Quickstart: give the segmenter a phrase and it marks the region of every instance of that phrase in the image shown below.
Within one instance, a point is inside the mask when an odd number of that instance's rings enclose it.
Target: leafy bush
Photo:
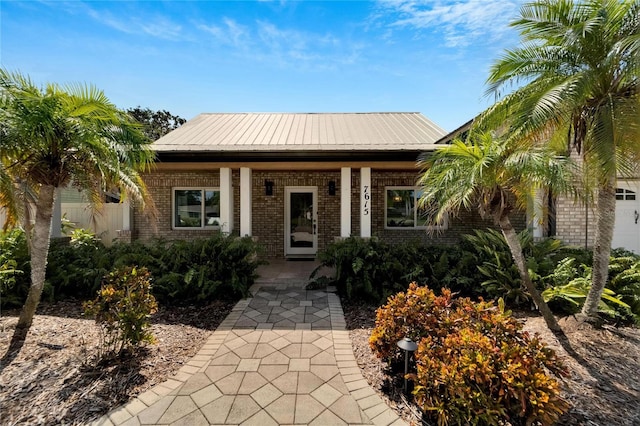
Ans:
[[[70,242],[62,241],[52,241],[49,252],[46,279],[47,284],[52,288],[54,299],[59,300],[66,298],[88,299],[94,296],[100,287],[103,277],[112,269],[112,265],[100,265],[98,259],[108,256],[109,251],[95,235],[82,229],[74,229]]]
[[[125,350],[135,349],[144,342],[153,343],[155,339],[149,329],[150,325],[150,316],[157,311],[157,303],[151,292],[151,279],[150,274],[146,268],[127,267],[117,269],[105,276],[97,297],[92,301],[84,302],[84,314],[95,319],[102,329],[102,351],[100,358],[108,357],[121,354]]]
[[[426,287],[419,287],[414,282],[405,293],[397,294],[378,310],[374,329],[370,341],[371,348],[379,357],[393,358],[397,339],[407,336],[419,342],[415,356],[417,373],[407,376],[414,384],[413,397],[428,419],[441,424],[505,424],[503,422],[552,425],[569,406],[561,397],[557,380],[546,372],[559,376],[567,374],[564,367],[552,350],[548,349],[537,337],[532,337],[522,330],[522,325],[507,312],[490,302],[481,301],[476,303],[467,298],[454,298],[451,292],[443,289],[440,297]]]
[[[630,257],[611,259],[609,272],[610,278],[604,290],[598,307],[598,311],[617,321],[624,322],[634,321],[640,313],[639,306],[635,304],[640,300],[640,262]],[[543,279],[548,286],[542,293],[543,298],[557,310],[561,310],[568,313],[577,313],[582,307],[591,288],[591,268],[583,264],[576,268],[574,258],[565,258],[559,262],[555,271]]]
[[[355,237],[351,237],[332,244],[318,254],[321,265],[336,268],[336,285],[338,293],[346,299],[361,299],[376,302],[385,298],[397,284],[397,280],[401,274],[406,274],[406,264],[402,264],[400,260],[389,254],[391,249],[390,245],[375,238],[367,240]]]
[[[99,288],[103,276],[113,269],[133,265],[139,265],[147,268],[154,277],[154,295],[159,301],[183,304],[202,303],[216,299],[230,299],[246,296],[256,277],[255,272],[260,263],[257,258],[258,246],[251,238],[241,238],[217,234],[209,238],[190,241],[170,241],[158,239],[146,244],[138,241],[130,243],[117,243],[109,247],[104,247],[101,242],[89,234],[81,233],[68,244],[54,247],[50,252],[47,279],[55,290],[56,298],[73,297],[84,299],[91,298]]]
[[[425,245],[419,242],[410,242],[397,245],[392,245],[376,238],[366,239],[351,237],[331,244],[317,255],[322,265],[318,268],[326,266],[336,269],[336,286],[339,294],[346,300],[355,299],[377,303],[381,303],[390,295],[405,289],[413,281],[427,281],[453,288],[466,294],[474,294],[475,277],[469,275],[469,271],[476,273],[474,257],[457,246],[442,245],[438,246]]]
[[[513,260],[511,252],[501,232],[493,229],[476,230],[473,235],[465,235],[464,239],[467,244],[468,250],[474,253],[478,270],[484,278],[481,284],[484,290],[484,295],[490,298],[503,298],[509,306],[524,307],[530,305],[530,297],[522,284],[518,270]],[[541,279],[554,271],[559,260],[565,257],[567,252],[577,251],[567,247],[559,240],[551,238],[534,241],[532,234],[529,230],[524,230],[518,235],[532,280],[540,289],[545,288]]]
[[[249,237],[242,238],[220,235],[210,238],[191,241],[181,241],[163,245],[164,249],[159,258],[158,275],[155,286],[155,293],[160,300],[178,300],[182,302],[196,303],[221,298],[229,299],[247,296],[249,287],[255,282],[257,268],[261,262],[257,259],[258,245]]]
[[[18,307],[23,304],[30,287],[30,260],[25,233],[20,228],[7,231],[0,231],[0,308]]]

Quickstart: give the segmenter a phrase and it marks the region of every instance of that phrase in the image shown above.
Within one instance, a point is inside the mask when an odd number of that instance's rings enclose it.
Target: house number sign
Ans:
[[[369,204],[370,198],[370,190],[368,185],[364,185],[363,188],[363,201],[364,199],[363,208],[363,215],[368,217],[370,208]]]

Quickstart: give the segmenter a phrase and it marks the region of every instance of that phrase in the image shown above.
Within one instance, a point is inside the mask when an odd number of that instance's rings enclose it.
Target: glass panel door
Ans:
[[[285,187],[285,193],[286,197],[285,202],[285,255],[301,254],[306,255],[315,255],[317,251],[317,187]]]

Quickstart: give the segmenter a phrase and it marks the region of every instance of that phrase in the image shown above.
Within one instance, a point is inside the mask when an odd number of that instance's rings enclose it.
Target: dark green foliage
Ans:
[[[185,123],[186,120],[165,110],[154,111],[148,108],[142,108],[138,106],[135,108],[130,108],[126,111],[130,116],[143,126],[143,130],[146,136],[152,141],[156,140]]]
[[[193,304],[219,299],[236,299],[247,294],[256,277],[256,270],[260,263],[257,256],[260,247],[252,239],[217,234],[205,239],[190,241],[170,241],[158,239],[146,244],[137,241],[130,243],[116,243],[110,247],[106,247],[91,235],[86,233],[80,233],[69,242],[53,242],[49,253],[45,293],[51,299],[77,298],[83,300],[93,298],[100,287],[103,277],[115,268],[136,265],[147,268],[154,277],[154,296],[162,303]],[[25,272],[0,274],[0,281],[5,279],[11,286],[2,286],[2,306],[19,306],[24,302],[30,283],[28,272],[28,258],[23,231],[15,231],[22,240],[0,238],[3,245],[2,256],[9,260],[7,268],[16,261],[16,267],[10,267]],[[12,244],[18,248],[4,249]],[[16,278],[16,283],[10,282],[8,278]]]
[[[330,245],[318,255],[321,265],[336,268],[336,286],[340,295],[347,299],[355,299],[381,303],[390,295],[407,288],[408,284],[414,281],[423,283],[428,282],[437,287],[446,286],[466,295],[477,295],[474,287],[475,277],[469,273],[477,274],[475,267],[475,259],[470,253],[463,250],[458,246],[432,246],[414,242],[392,245],[376,238],[366,239],[351,237]]]
[[[356,298],[376,302],[384,299],[388,295],[392,293],[390,289],[396,285],[394,278],[399,276],[402,272],[406,273],[405,268],[389,254],[389,245],[374,238],[367,240],[352,237],[332,244],[319,253],[318,257],[322,265],[336,268],[336,285],[339,294],[348,299]]]
[[[103,277],[112,269],[112,265],[100,265],[101,256],[108,257],[108,251],[100,240],[90,234],[82,233],[77,240],[73,238],[69,242],[63,241],[52,241],[49,253],[47,268],[46,282],[52,289],[54,299],[59,300],[67,298],[87,299],[93,297],[99,288]]]
[[[529,296],[522,284],[518,270],[513,261],[512,255],[501,232],[496,230],[490,229],[486,230],[476,230],[473,235],[463,236],[469,251],[473,253],[478,270],[482,276],[481,284],[485,295],[491,298],[503,298],[508,305],[524,307],[529,305]],[[518,234],[519,239],[522,246],[531,278],[539,289],[545,288],[541,279],[553,272],[559,260],[565,257],[567,252],[575,251],[564,246],[560,240],[549,238],[535,242],[530,231],[526,230]]]
[[[624,257],[614,257],[610,258],[609,279],[602,295],[598,311],[617,322],[623,323],[640,322],[640,257],[629,252],[619,249],[612,252],[616,254],[624,254]],[[584,264],[578,264],[575,258],[565,258],[560,261],[555,271],[542,279],[547,287],[543,294],[543,296],[555,310],[571,314],[576,313],[581,309],[591,287],[591,267]]]
[[[9,231],[0,231],[0,307],[4,308],[17,307],[22,306],[29,290],[30,282],[30,259],[26,240],[24,232],[18,229],[14,229]]]
[[[255,272],[260,263],[257,258],[258,245],[250,238],[228,237],[220,235],[212,238],[189,241],[182,241],[164,245],[164,254],[161,258],[160,271],[154,285],[154,294],[161,300],[174,300],[182,302],[196,303],[216,299],[234,299],[248,295],[248,290],[256,278]]]

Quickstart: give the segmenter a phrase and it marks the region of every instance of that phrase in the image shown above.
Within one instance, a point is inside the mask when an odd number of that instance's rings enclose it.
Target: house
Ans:
[[[254,237],[264,246],[268,257],[311,257],[336,239],[352,236],[368,237],[376,236],[392,243],[415,240],[437,243],[458,241],[461,235],[492,224],[469,212],[449,219],[435,229],[428,228],[415,204],[421,193],[416,183],[420,171],[415,163],[420,153],[432,150],[447,137],[446,132],[420,113],[211,113],[199,115],[155,142],[152,147],[157,153],[157,165],[143,177],[159,212],[155,225],[137,211],[124,221],[131,224],[133,233],[126,226],[123,237],[145,240],[158,236],[170,239],[192,239],[220,232]],[[519,224],[524,226],[524,214]]]

